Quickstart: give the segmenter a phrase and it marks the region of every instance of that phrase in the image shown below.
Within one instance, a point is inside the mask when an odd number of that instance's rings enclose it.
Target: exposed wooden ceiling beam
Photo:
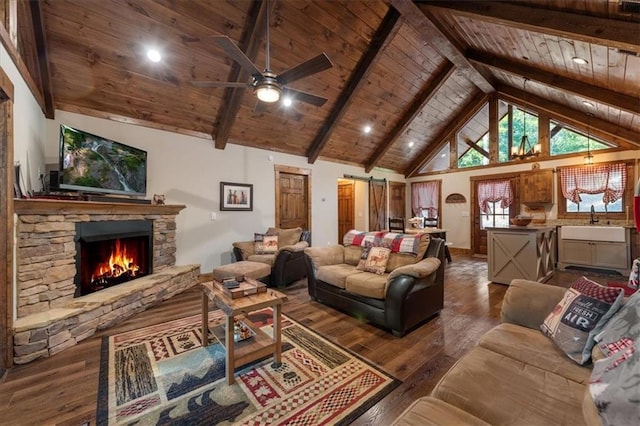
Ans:
[[[393,38],[400,28],[400,14],[394,7],[390,7],[378,28],[372,38],[367,49],[361,57],[353,71],[348,81],[325,121],[307,151],[308,162],[312,164],[316,161],[322,150],[328,142],[331,135],[339,123],[353,101],[358,90],[366,81],[368,76],[379,59],[382,55]]]
[[[470,102],[462,111],[450,120],[448,124],[436,137],[432,139],[432,143],[419,154],[416,159],[404,172],[405,177],[411,177],[418,174],[420,169],[441,149],[444,144],[452,138],[459,129],[462,126],[482,108],[488,101],[490,95],[484,94],[484,96],[476,94],[471,98],[475,100]]]
[[[495,89],[490,81],[477,70],[466,58],[462,52],[425,14],[412,0],[389,0],[389,3],[395,7],[403,16],[422,36],[425,42],[431,45],[445,57],[454,64],[465,77],[485,93],[493,93]]]
[[[43,111],[46,118],[50,119],[54,119],[54,109],[53,89],[52,85],[48,59],[46,33],[44,26],[41,4],[39,1],[30,1],[29,3],[38,58],[37,59],[40,75],[41,85],[41,89],[44,101],[44,106]]]
[[[212,136],[216,149],[225,149],[232,128],[240,108],[245,89],[243,88],[226,88],[220,106],[216,119]],[[267,8],[267,2],[263,0],[257,0],[252,5],[247,17],[244,28],[248,29],[243,34],[239,46],[248,58],[252,61],[256,60],[259,49],[261,45],[262,37],[265,32],[265,16]],[[234,82],[239,82],[248,81],[250,73],[242,68],[233,60],[227,81]]]
[[[561,120],[567,124],[579,128],[584,128],[586,117],[585,113],[531,94],[515,88],[505,85],[499,85],[498,90],[500,98],[516,104],[523,104],[525,98],[527,105],[540,112],[545,112],[553,118]],[[622,127],[614,123],[606,121],[594,116],[590,118],[590,126],[600,131],[608,136],[627,143],[626,148],[630,148],[637,149],[640,145],[637,132]]]
[[[489,156],[489,152],[484,149],[476,143],[466,138],[463,142],[467,144],[470,148],[474,150],[488,159],[490,155]]]
[[[422,6],[428,9],[445,9],[454,10],[458,14],[492,23],[514,27],[525,30],[557,36],[636,52],[640,52],[640,40],[637,22],[608,19],[547,9],[517,5],[511,3],[490,1],[476,2],[434,2]]]
[[[515,75],[522,76],[530,79],[581,97],[587,98],[599,103],[603,104],[638,115],[640,114],[640,97],[635,97],[622,94],[615,91],[551,73],[523,64],[508,59],[500,58],[477,51],[468,51],[467,56],[472,62],[483,65]]]
[[[455,67],[452,62],[446,61],[446,63],[432,80],[428,81],[426,85],[423,89],[413,100],[411,104],[395,126],[387,135],[381,143],[376,151],[366,165],[365,170],[368,174],[382,158],[391,147],[396,139],[402,134],[429,101],[436,93],[454,71]]]

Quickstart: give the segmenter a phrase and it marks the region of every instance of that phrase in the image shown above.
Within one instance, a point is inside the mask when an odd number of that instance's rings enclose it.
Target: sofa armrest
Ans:
[[[247,260],[247,258],[255,253],[255,241],[244,241],[242,242],[235,242],[231,245],[233,246],[233,251],[237,261]]]
[[[566,290],[565,288],[550,285],[522,279],[512,280],[503,300],[501,312],[501,321],[504,323],[510,323],[523,326],[534,329],[538,329],[548,315],[562,298]]]
[[[442,262],[437,258],[431,256],[430,258],[426,258],[414,264],[407,265],[397,268],[390,273],[387,278],[387,284],[394,280],[397,276],[406,275],[419,279],[424,278],[436,271]]]

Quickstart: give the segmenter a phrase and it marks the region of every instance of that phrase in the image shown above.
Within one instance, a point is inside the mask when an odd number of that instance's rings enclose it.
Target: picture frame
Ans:
[[[248,184],[225,182],[220,182],[220,211],[253,211],[253,184]]]

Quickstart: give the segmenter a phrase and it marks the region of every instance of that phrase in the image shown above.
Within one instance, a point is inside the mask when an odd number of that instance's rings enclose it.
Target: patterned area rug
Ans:
[[[271,357],[236,370],[236,383],[227,386],[225,376],[225,349],[210,332],[210,345],[204,348],[201,344],[201,315],[190,317],[103,338],[97,414],[97,425],[127,424],[146,425],[191,425],[208,424],[279,425],[288,424],[301,425],[348,424],[375,404],[401,382],[346,350],[328,341],[307,328],[283,315],[282,337],[283,341],[282,364],[276,368]],[[250,314],[249,318],[268,334],[272,336],[272,311],[267,309]],[[222,324],[224,317],[217,309],[209,314],[210,328]]]

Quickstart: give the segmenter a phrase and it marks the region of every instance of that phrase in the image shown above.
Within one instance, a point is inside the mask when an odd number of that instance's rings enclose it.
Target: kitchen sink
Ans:
[[[584,240],[610,242],[625,242],[626,231],[624,227],[616,226],[601,226],[586,225],[582,226],[562,226],[561,228],[560,235],[561,239]]]

